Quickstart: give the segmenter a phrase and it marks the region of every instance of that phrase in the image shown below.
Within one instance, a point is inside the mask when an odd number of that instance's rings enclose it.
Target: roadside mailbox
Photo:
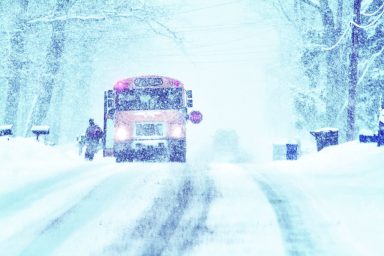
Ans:
[[[36,136],[36,140],[39,141],[39,136],[42,135],[48,135],[50,132],[50,127],[45,125],[35,125],[37,126],[32,126],[31,130]]]

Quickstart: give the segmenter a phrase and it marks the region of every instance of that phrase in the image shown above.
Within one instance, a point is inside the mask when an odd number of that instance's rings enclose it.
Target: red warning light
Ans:
[[[120,91],[124,90],[127,86],[127,84],[123,81],[119,81],[115,84],[114,89]]]

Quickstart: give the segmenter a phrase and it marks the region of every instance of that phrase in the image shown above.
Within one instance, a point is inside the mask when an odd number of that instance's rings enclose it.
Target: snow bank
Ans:
[[[373,172],[379,170],[384,163],[383,155],[384,153],[384,147],[377,147],[375,143],[360,143],[354,140],[353,142],[345,143],[335,146],[326,147],[319,152],[317,152],[305,155],[297,161],[281,161],[273,162],[268,164],[269,167],[276,168],[297,172],[312,173],[310,174],[318,173],[322,175],[334,175],[347,174],[349,175],[353,173],[362,174],[367,174],[367,172]]]
[[[275,180],[279,180],[284,187],[295,187],[297,192],[289,191],[293,200],[300,200],[299,209],[307,220],[307,224],[312,226],[311,230],[320,232],[319,237],[330,234],[334,242],[322,240],[323,248],[337,255],[384,255],[384,247],[382,243],[384,237],[384,147],[379,147],[374,143],[359,143],[355,141],[325,148],[321,151],[308,155],[297,161],[279,161],[268,164],[266,174],[274,176]],[[311,219],[312,212],[316,212],[316,219]]]
[[[58,172],[62,172],[79,164],[80,157],[75,157],[65,153],[62,149],[45,145],[44,143],[36,141],[34,138],[17,138],[0,138],[0,194],[8,190],[29,182],[40,179],[43,176],[48,176],[57,174]]]

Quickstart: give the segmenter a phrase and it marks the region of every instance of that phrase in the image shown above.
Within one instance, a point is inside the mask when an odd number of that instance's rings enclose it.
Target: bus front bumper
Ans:
[[[140,161],[164,161],[171,160],[172,162],[172,157],[174,154],[175,149],[182,148],[185,152],[185,139],[182,140],[166,139],[164,140],[134,140],[121,143],[116,143],[114,146],[114,154],[118,162],[119,161],[133,161],[134,159]]]

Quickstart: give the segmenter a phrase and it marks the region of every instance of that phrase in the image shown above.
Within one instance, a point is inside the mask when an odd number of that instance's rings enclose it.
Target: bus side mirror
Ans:
[[[192,108],[193,106],[193,100],[192,99],[188,99],[187,102],[187,106],[188,108]]]
[[[186,90],[187,103],[187,107],[190,108],[194,107],[193,106],[192,91],[193,90]]]
[[[116,108],[115,103],[115,93],[113,90],[109,90],[104,92],[104,104],[105,118],[113,118],[115,111]]]

